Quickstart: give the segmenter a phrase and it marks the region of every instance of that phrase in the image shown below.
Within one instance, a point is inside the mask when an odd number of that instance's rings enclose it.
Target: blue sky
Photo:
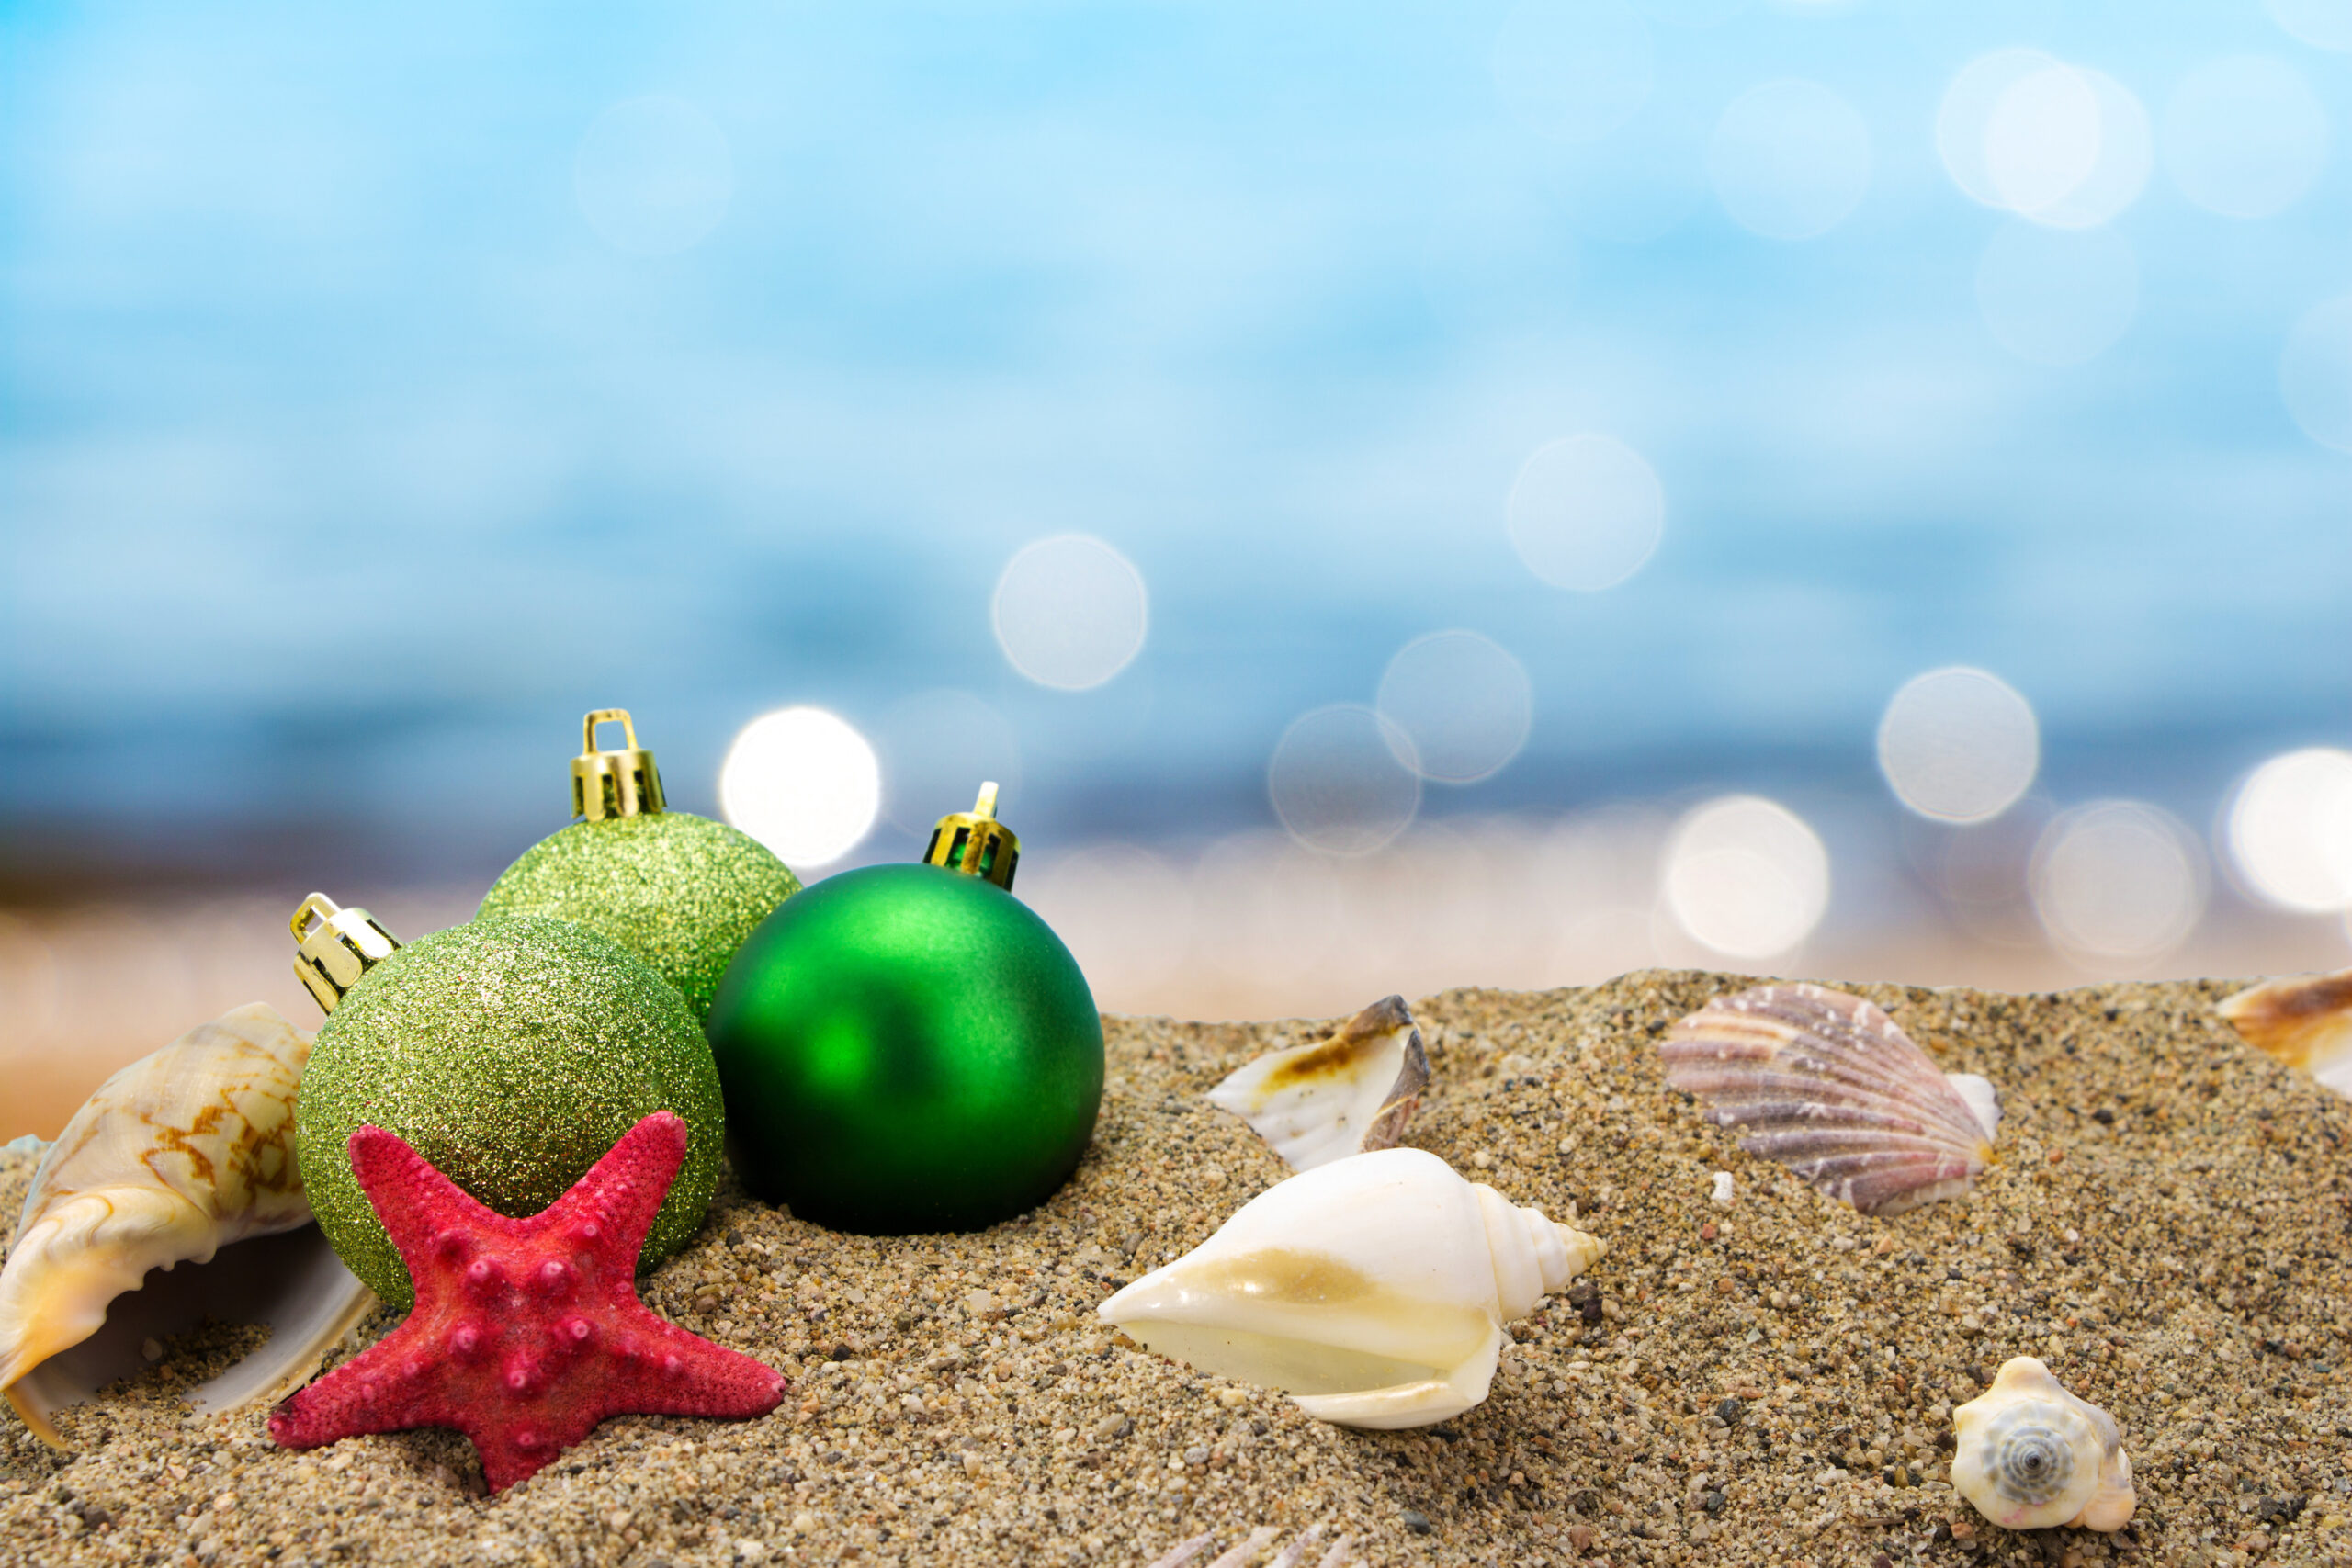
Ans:
[[[2299,322],[2352,289],[2352,58],[2281,23],[2325,6],[1565,1],[1555,6],[808,6],[10,7],[0,109],[0,518],[9,559],[1,739],[17,757],[13,846],[307,821],[380,838],[419,873],[495,862],[533,835],[582,709],[636,708],[683,804],[707,809],[728,738],[767,708],[817,702],[873,732],[905,698],[944,686],[993,705],[1020,742],[1024,833],[1215,832],[1270,820],[1262,773],[1284,725],[1321,704],[1369,701],[1392,654],[1428,631],[1475,628],[1525,664],[1535,701],[1527,750],[1490,782],[1432,795],[1432,811],[1545,808],[1760,780],[1868,792],[1878,712],[1905,679],[1942,663],[1995,670],[2035,705],[2052,787],[2141,793],[2201,819],[2234,773],[2275,750],[2352,734],[2352,458],[2298,423],[2280,368]],[[1939,155],[1937,116],[1957,73],[2009,47],[2106,74],[2143,110],[2154,150],[2143,188],[2105,222],[2064,231],[1971,200]],[[990,636],[989,586],[1027,541],[1092,534],[1133,560],[1151,595],[1144,651],[1107,686],[1073,695],[1023,682]],[[1515,556],[1504,513],[1520,466],[1547,440],[1600,431],[1643,456],[1666,496],[1657,552],[1623,586],[1588,594],[1547,586]],[[1723,130],[1743,94],[1791,79],[1825,90],[1864,130],[1860,197],[1816,236],[1773,239],[1736,221]],[[2230,218],[2199,204],[2190,85],[2245,55],[2293,73],[2322,130],[2274,150],[2316,166],[2277,212]],[[2123,243],[2132,296],[2119,334],[2078,364],[2021,356],[1987,314],[1985,256],[2006,227],[2054,245]],[[1800,176],[1756,199],[1829,200]]]

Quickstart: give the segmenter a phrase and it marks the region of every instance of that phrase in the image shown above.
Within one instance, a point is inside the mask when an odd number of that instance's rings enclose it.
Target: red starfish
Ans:
[[[316,1447],[348,1436],[436,1426],[461,1430],[478,1449],[492,1493],[530,1476],[611,1415],[632,1413],[744,1417],[766,1414],[781,1401],[786,1380],[762,1363],[671,1325],[638,1302],[633,1274],[645,1235],[688,1147],[687,1124],[666,1110],[640,1120],[557,1202],[528,1219],[510,1219],[481,1206],[395,1134],[365,1125],[349,1139],[354,1169],[412,1275],[414,1311],[386,1338],[282,1403],[268,1417],[271,1436],[288,1449]]]

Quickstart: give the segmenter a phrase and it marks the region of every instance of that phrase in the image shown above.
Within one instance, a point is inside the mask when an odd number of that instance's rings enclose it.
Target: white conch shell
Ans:
[[[1945,1074],[1883,1011],[1860,998],[1808,984],[1766,986],[1715,999],[1671,1027],[1660,1047],[1669,1084],[1701,1100],[1713,1123],[1738,1128],[1743,1150],[1783,1162],[1820,1190],[1871,1215],[1892,1215],[1926,1202],[1962,1196],[1990,1161],[2000,1115],[1992,1084],[1977,1075]]]
[[[108,1323],[110,1303],[140,1287],[149,1269],[209,1262],[224,1245],[305,1226],[311,1218],[294,1155],[296,1090],[311,1043],[266,1003],[241,1007],[114,1074],[74,1116],[36,1172],[0,1280],[0,1389],[35,1434],[62,1448],[51,1415],[106,1379],[107,1356],[70,1355]],[[326,1349],[363,1315],[375,1299],[318,1240],[272,1247],[266,1265],[245,1269],[267,1301],[261,1314],[277,1325],[270,1344],[195,1393],[198,1408],[226,1408],[263,1397],[309,1374]]]
[[[2290,1066],[2301,1068],[2340,1095],[2352,1099],[2352,968],[2330,974],[2296,976],[2269,980],[2234,994],[2219,1004],[2218,1011],[2246,1041]]]
[[[1211,1103],[1242,1117],[1295,1170],[1306,1170],[1352,1155],[1396,1145],[1430,1074],[1420,1034],[1400,996],[1391,996],[1364,1009],[1331,1037],[1262,1055],[1234,1072],[1207,1094]]]
[[[2109,1532],[2122,1528],[2136,1506],[2130,1465],[2116,1422],[2103,1410],[2066,1391],[2040,1359],[2022,1356],[2005,1362],[1987,1393],[1952,1411],[1958,1446],[1951,1469],[1951,1483],[1985,1518],[2012,1530],[2072,1525]]]
[[[1433,1154],[1399,1148],[1352,1156],[1288,1179],[1251,1200],[1197,1249],[1122,1289],[1099,1308],[1100,1315],[1147,1347],[1213,1374],[1285,1390],[1306,1415],[1344,1426],[1388,1428],[1436,1424],[1485,1399],[1510,1320],[1526,1315],[1544,1293],[1561,1290],[1602,1256],[1603,1244],[1464,1179]]]

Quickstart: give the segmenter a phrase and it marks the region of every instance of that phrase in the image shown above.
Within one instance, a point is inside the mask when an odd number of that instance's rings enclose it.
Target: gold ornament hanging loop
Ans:
[[[592,821],[662,813],[666,803],[652,752],[639,746],[629,713],[623,709],[594,710],[584,716],[582,750],[571,763],[572,816]],[[617,721],[625,732],[623,748],[601,750],[595,735],[599,725]]]
[[[288,925],[299,948],[293,963],[294,971],[324,1012],[332,1014],[344,994],[367,972],[402,945],[363,908],[343,908],[322,893],[314,891],[306,897],[293,913]]]
[[[995,818],[999,785],[993,780],[983,784],[972,812],[947,814],[938,820],[923,856],[925,862],[955,872],[978,876],[1010,891],[1019,859],[1019,838]]]

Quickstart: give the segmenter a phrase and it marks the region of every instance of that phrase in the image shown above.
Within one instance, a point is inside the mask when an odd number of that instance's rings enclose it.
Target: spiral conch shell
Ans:
[[[1787,1165],[1815,1188],[1869,1215],[1893,1215],[1928,1201],[1962,1196],[1990,1161],[2000,1113],[1992,1084],[1976,1075],[1945,1074],[1883,1010],[1860,998],[1811,984],[1763,986],[1710,1003],[1674,1025],[1660,1046],[1668,1083],[1702,1100],[1711,1122],[1739,1129],[1741,1148]]]
[[[2039,1359],[2020,1356],[2005,1362],[1986,1393],[1953,1410],[1958,1446],[1951,1469],[1952,1485],[1985,1517],[2012,1530],[2069,1525],[2111,1532],[2128,1522],[2136,1506],[2131,1469],[2115,1421],[2104,1410],[2067,1392]]]
[[[1206,1096],[1212,1103],[1242,1117],[1295,1170],[1305,1170],[1357,1154],[1395,1146],[1430,1076],[1421,1035],[1400,996],[1391,996],[1364,1009],[1331,1037],[1260,1056],[1225,1078]]]
[[[2294,976],[2264,982],[2231,996],[2217,1010],[2247,1042],[2291,1066],[2301,1068],[2338,1094],[2352,1099],[2352,968],[2330,974]]]
[[[1306,1415],[1340,1425],[1386,1429],[1435,1424],[1473,1407],[1487,1396],[1510,1321],[1526,1315],[1543,1294],[1561,1290],[1603,1255],[1602,1242],[1506,1201],[1493,1188],[1465,1180],[1433,1154],[1398,1148],[1351,1156],[1288,1179],[1251,1200],[1193,1252],[1125,1286],[1100,1307],[1100,1315],[1149,1348],[1216,1375],[1285,1390]]]
[[[110,1304],[141,1285],[149,1269],[209,1262],[222,1246],[304,1226],[311,1217],[294,1156],[294,1099],[311,1042],[265,1003],[241,1007],[114,1074],[72,1119],[37,1171],[0,1280],[0,1389],[34,1433],[62,1448],[51,1415],[107,1378],[135,1369],[79,1349],[108,1324]],[[327,1348],[363,1315],[374,1298],[324,1247],[289,1242],[256,1262],[243,1295],[266,1297],[263,1315],[276,1326],[270,1344],[195,1393],[198,1408],[220,1409],[261,1398],[309,1374]]]

